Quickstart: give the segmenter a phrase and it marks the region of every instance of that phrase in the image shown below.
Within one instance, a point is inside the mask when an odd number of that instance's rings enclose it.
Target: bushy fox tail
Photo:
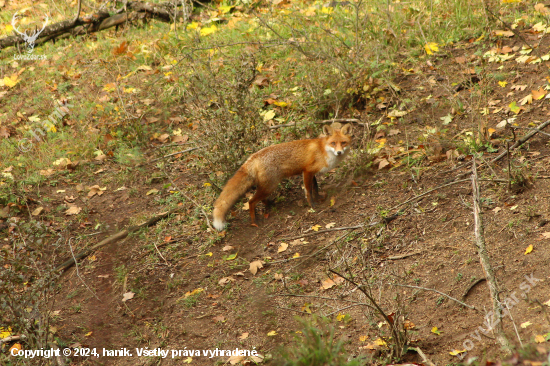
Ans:
[[[213,227],[219,231],[222,231],[225,226],[225,218],[227,213],[231,208],[246,192],[254,183],[254,179],[249,174],[246,168],[243,165],[227,183],[222,191],[222,192],[214,204],[213,219]]]

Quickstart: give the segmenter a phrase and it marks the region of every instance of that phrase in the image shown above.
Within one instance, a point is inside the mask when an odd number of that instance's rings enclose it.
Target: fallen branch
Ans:
[[[390,212],[408,203],[412,202],[429,194],[435,191],[452,185],[467,182],[471,180],[469,179],[463,179],[461,180],[455,181],[439,186],[419,195],[416,196],[389,209]],[[497,182],[501,183],[505,183],[509,182],[507,180],[499,179],[487,179],[483,180],[483,178],[481,181]]]
[[[396,284],[394,285],[401,287],[413,288],[422,290],[435,292],[452,300],[460,304],[473,310],[479,311],[478,310],[475,306],[469,305],[444,293],[434,289],[417,286],[410,285]]]
[[[184,11],[174,11],[183,4],[178,1],[168,2],[157,4],[138,1],[127,2],[125,8],[120,9],[112,17],[107,11],[100,11],[94,14],[81,18],[79,16],[81,8],[80,0],[77,5],[77,14],[73,19],[65,20],[45,27],[40,34],[41,37],[34,42],[35,46],[68,34],[74,36],[83,35],[96,32],[126,23],[128,21],[147,15],[162,21],[170,22],[183,16]],[[0,39],[0,50],[13,46],[26,43],[22,35],[15,35]]]
[[[163,156],[159,158],[154,159],[146,163],[143,163],[143,165],[146,165],[157,161],[180,154],[181,154],[199,149],[203,148],[201,147],[196,147],[192,148],[174,153]]]
[[[531,138],[539,132],[550,124],[550,119],[532,130],[519,140],[514,143],[509,149],[514,149],[522,145]],[[449,173],[466,167],[472,164],[473,160],[462,164],[454,168],[437,174],[437,175]],[[488,163],[492,164],[498,161],[507,155],[507,151],[504,151]],[[455,179],[460,179],[463,177],[468,175],[470,173],[464,173]],[[484,166],[480,163],[480,167]]]
[[[73,265],[77,261],[87,257],[97,249],[106,245],[117,241],[125,238],[131,233],[135,232],[141,228],[150,226],[167,217],[177,211],[181,209],[179,207],[160,214],[151,218],[147,221],[141,224],[129,227],[101,241],[95,245],[90,248],[84,250],[63,263],[56,267],[55,271],[63,271],[67,269]]]
[[[306,237],[323,233],[335,231],[345,230],[352,229],[356,229],[368,226],[374,226],[380,223],[381,222],[377,222],[367,225],[361,225],[346,227],[333,228],[325,230],[318,231],[314,231],[312,232],[294,236],[290,237],[278,238],[277,241],[290,240]]]
[[[341,118],[339,119],[333,119],[317,121],[313,122],[316,124],[327,124],[336,122],[343,123],[355,123],[361,126],[364,126],[368,124],[360,122],[360,120],[352,118]]]
[[[472,181],[473,199],[474,229],[475,240],[481,264],[485,273],[489,289],[493,304],[493,315],[497,319],[489,319],[490,323],[495,333],[496,338],[505,349],[510,352],[511,346],[503,330],[502,321],[502,313],[500,310],[499,288],[486,248],[484,236],[484,231],[481,214],[481,201],[475,156],[473,160],[471,183]]]

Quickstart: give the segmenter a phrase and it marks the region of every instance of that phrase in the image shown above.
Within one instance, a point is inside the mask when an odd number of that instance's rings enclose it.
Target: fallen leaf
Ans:
[[[72,205],[65,211],[65,215],[69,216],[70,215],[75,215],[81,212],[82,208],[78,207],[74,205]]]
[[[437,335],[441,335],[441,333],[438,329],[437,327],[433,327],[431,330],[431,332]]]
[[[332,222],[333,223],[329,223],[324,226],[328,229],[332,229],[331,228],[335,227],[336,223]]]
[[[263,262],[259,260],[257,260],[250,263],[249,270],[255,276],[258,270],[259,269],[263,268]]]
[[[311,227],[312,230],[318,232],[321,227],[321,225],[315,225]]]
[[[235,280],[233,277],[229,276],[230,277],[225,277],[221,278],[218,282],[219,285],[224,286],[229,283],[232,282],[236,281]]]
[[[34,210],[33,210],[32,214],[33,216],[37,216],[41,214],[39,213],[42,213],[44,209],[43,207],[39,207]]]
[[[125,302],[131,299],[133,299],[134,295],[136,294],[134,293],[130,291],[131,292],[128,292],[124,294],[123,293],[123,297],[122,301]]]
[[[276,331],[271,331],[267,333],[267,336],[271,336],[269,337],[276,336],[278,333]]]
[[[227,245],[223,247],[222,250],[223,251],[229,251],[235,248],[229,245]]]
[[[531,325],[533,324],[529,321],[523,323],[522,324],[521,322],[520,327],[524,329],[530,326]]]
[[[544,343],[546,342],[546,338],[542,335],[536,335],[535,338],[535,342],[538,343]]]
[[[242,340],[243,340],[248,338],[249,334],[250,333],[245,332],[241,334],[241,336],[237,337]]]
[[[288,247],[288,244],[283,242],[284,243],[281,243],[278,249],[278,253],[280,253],[286,251]]]

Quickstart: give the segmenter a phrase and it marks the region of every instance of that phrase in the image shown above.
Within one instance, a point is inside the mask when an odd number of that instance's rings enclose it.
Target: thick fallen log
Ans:
[[[189,13],[181,10],[175,10],[183,4],[180,2],[168,2],[160,4],[155,4],[139,1],[133,1],[126,4],[125,8],[120,9],[112,15],[105,11],[101,11],[92,15],[62,21],[45,27],[40,33],[40,37],[33,43],[37,45],[44,43],[65,35],[72,36],[83,35],[104,30],[139,18],[148,16],[163,21],[170,22],[176,19],[184,18]],[[0,51],[8,47],[20,45],[26,42],[23,35],[14,35],[0,39]]]

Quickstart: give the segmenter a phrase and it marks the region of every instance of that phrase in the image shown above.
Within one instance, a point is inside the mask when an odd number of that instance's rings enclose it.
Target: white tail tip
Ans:
[[[213,220],[213,225],[215,229],[219,231],[223,231],[225,226],[225,222],[222,220],[215,218]]]

